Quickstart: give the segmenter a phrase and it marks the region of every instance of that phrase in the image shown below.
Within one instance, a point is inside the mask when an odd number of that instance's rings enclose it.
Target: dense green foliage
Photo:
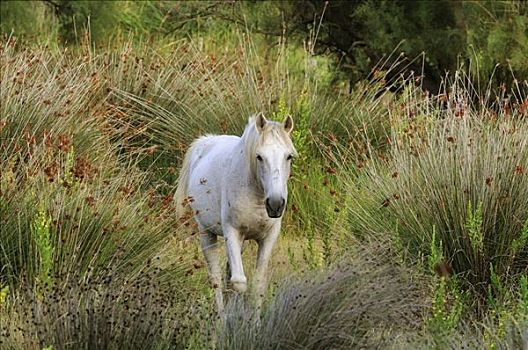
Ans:
[[[185,349],[285,348],[518,349],[528,344],[528,84],[526,80],[526,5],[514,2],[481,3],[360,1],[356,2],[102,2],[54,0],[27,2],[1,2],[0,87],[0,347],[17,349],[140,348]],[[274,255],[270,291],[260,311],[248,299],[227,291],[226,317],[217,317],[193,220],[176,220],[172,197],[183,152],[194,138],[205,133],[241,133],[249,115],[257,111],[276,121],[291,113],[295,120],[293,140],[299,153],[291,172],[289,205]],[[398,49],[412,57],[426,51],[426,59],[412,63],[396,55],[372,71],[373,66],[405,39]],[[421,72],[437,80],[446,69],[454,73],[446,75],[438,95],[425,92]],[[509,70],[498,70],[491,80],[495,63],[509,64],[517,79],[511,84]],[[348,51],[337,61],[332,48],[356,42]],[[245,253],[247,264],[254,261],[255,249],[250,244]],[[459,55],[470,64],[458,66]]]
[[[280,37],[304,43],[310,52],[324,54],[330,51],[334,53],[334,65],[342,73],[336,77],[347,78],[354,83],[368,76],[374,67],[384,70],[394,68],[385,78],[393,79],[400,74],[408,75],[412,71],[421,74],[420,79],[425,88],[437,92],[446,72],[453,72],[462,65],[470,67],[475,82],[495,74],[499,77],[498,81],[509,84],[528,75],[528,4],[518,1],[488,1],[482,2],[446,1],[333,1],[221,2],[207,1],[167,2],[157,1],[133,2],[51,0],[47,1],[14,1],[1,3],[2,22],[0,28],[2,32],[33,37],[56,37],[62,42],[75,42],[88,25],[92,41],[102,43],[112,34],[129,32],[137,36],[156,36],[178,38],[205,32],[220,38],[238,24],[269,38]]]
[[[310,1],[286,3],[285,8],[287,25],[303,31],[317,31],[317,41],[313,45],[320,50],[330,49],[336,52],[340,60],[339,66],[355,81],[366,76],[376,64],[382,69],[398,63],[395,74],[408,74],[410,70],[422,73],[424,87],[436,93],[446,71],[453,72],[464,64],[469,66],[476,78],[487,79],[496,68],[495,64],[501,64],[497,69],[500,80],[510,84],[513,80],[512,75],[523,79],[528,73],[528,65],[525,58],[528,54],[528,7],[526,3],[514,1],[485,1],[480,2],[460,1]],[[401,61],[400,52],[409,59]]]

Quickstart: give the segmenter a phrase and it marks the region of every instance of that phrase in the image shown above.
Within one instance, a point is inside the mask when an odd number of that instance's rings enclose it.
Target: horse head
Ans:
[[[292,158],[296,155],[296,151],[291,140],[291,132],[293,128],[293,121],[291,116],[287,115],[282,123],[275,122],[267,120],[261,112],[254,119],[254,126],[256,142],[247,156],[251,158],[250,161],[254,163],[253,170],[253,174],[264,195],[264,202],[267,213],[270,218],[278,218],[282,216],[286,205],[288,189],[287,188],[287,181],[290,175],[290,170]]]

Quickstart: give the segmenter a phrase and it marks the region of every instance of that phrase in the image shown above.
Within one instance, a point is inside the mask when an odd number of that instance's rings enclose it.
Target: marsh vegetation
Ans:
[[[317,349],[384,348],[407,349],[528,349],[528,88],[526,63],[517,56],[528,57],[526,7],[518,2],[464,5],[466,41],[456,41],[462,56],[470,43],[479,51],[440,78],[433,70],[448,67],[437,60],[422,72],[408,68],[417,59],[390,52],[414,29],[399,22],[403,29],[377,46],[357,46],[340,62],[328,40],[335,36],[320,16],[333,8],[313,7],[311,26],[284,26],[308,15],[289,3],[234,3],[182,2],[106,3],[53,1],[1,3],[3,36],[0,46],[0,186],[0,347],[18,349],[140,348],[171,349]],[[207,133],[240,135],[249,116],[259,110],[277,122],[292,114],[294,121],[293,142],[299,154],[292,165],[288,205],[270,265],[270,288],[258,313],[246,297],[227,292],[226,319],[218,318],[196,227],[191,217],[177,218],[173,196],[183,155],[192,139]],[[353,23],[373,23],[373,13],[400,13],[397,5],[362,1]],[[491,14],[495,22],[477,27],[480,10]],[[511,32],[511,52],[497,49],[504,35]],[[425,50],[420,40],[410,40],[407,55]],[[255,260],[256,248],[250,244],[244,252],[245,265]],[[492,66],[509,58],[510,66],[493,76]],[[422,4],[413,13],[417,16],[439,12]],[[396,26],[383,16],[382,30]],[[422,73],[434,74],[426,89]]]

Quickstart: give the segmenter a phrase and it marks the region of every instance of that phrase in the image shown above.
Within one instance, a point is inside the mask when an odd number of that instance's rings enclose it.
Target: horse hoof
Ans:
[[[245,279],[239,279],[235,280],[231,279],[230,283],[233,290],[239,293],[243,293],[245,292],[247,288],[247,284]]]

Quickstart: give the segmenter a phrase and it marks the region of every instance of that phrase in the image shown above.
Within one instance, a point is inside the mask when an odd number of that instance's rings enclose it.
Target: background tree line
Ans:
[[[272,45],[278,36],[300,42],[309,37],[312,42],[304,42],[316,54],[332,54],[335,59],[335,79],[347,79],[352,83],[371,75],[373,67],[386,68],[398,61],[400,67],[393,74],[424,73],[424,87],[436,92],[446,72],[452,72],[462,65],[466,65],[472,74],[487,78],[494,75],[498,83],[511,84],[514,79],[523,80],[528,74],[528,3],[520,1],[377,1],[367,0],[345,1],[332,1],[312,0],[306,1],[188,2],[165,2],[157,1],[137,2],[45,0],[1,2],[1,31],[5,34],[13,33],[31,40],[39,37],[65,44],[78,44],[80,34],[89,28],[91,40],[100,44],[118,33],[133,33],[137,36],[185,37],[209,29],[220,31],[237,23],[253,32],[262,34]]]

